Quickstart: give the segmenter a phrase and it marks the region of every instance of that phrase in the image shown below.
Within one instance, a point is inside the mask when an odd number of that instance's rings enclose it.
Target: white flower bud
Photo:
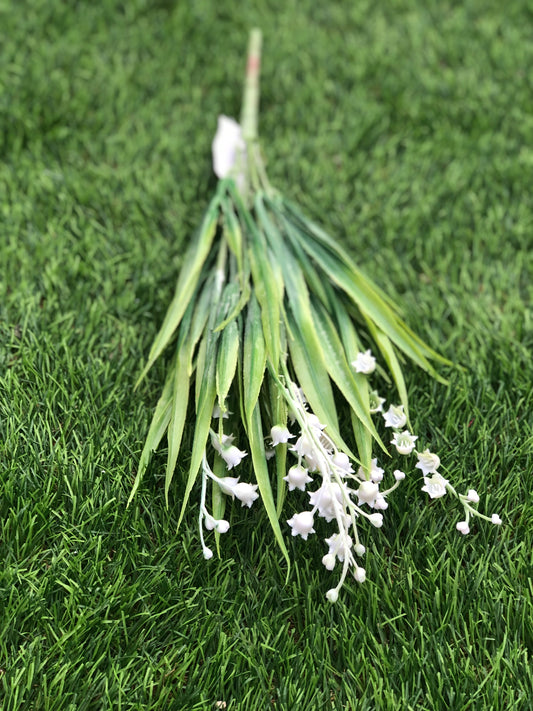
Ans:
[[[215,523],[215,530],[221,534],[225,533],[229,530],[230,526],[229,522],[227,520],[221,519],[222,520],[217,520]]]
[[[383,524],[383,515],[380,513],[375,513],[368,516],[368,520],[369,520],[371,524],[377,528],[380,528]]]
[[[203,548],[203,553],[204,559],[209,560],[213,557],[213,552],[210,548],[206,547]]]
[[[226,463],[228,471],[229,470],[238,465],[247,454],[245,451],[240,451],[236,446],[232,445],[231,446],[222,448],[222,450],[220,453]]]
[[[502,521],[498,514],[492,514],[491,518],[491,522],[496,525],[501,525],[502,523]]]
[[[391,444],[395,445],[396,448],[399,454],[408,455],[412,452],[415,447],[415,442],[419,437],[410,434],[408,430],[403,431],[405,432],[399,433],[400,432],[395,433],[393,440],[391,440]]]
[[[211,515],[207,514],[204,517],[204,525],[207,530],[213,530],[216,526],[216,521]]]
[[[217,132],[212,144],[213,170],[217,177],[221,179],[229,175],[234,167],[240,154],[244,155],[246,149],[246,145],[243,139],[241,126],[233,119],[223,115],[219,115],[218,120]]]
[[[338,590],[336,589],[331,589],[327,591],[326,596],[327,600],[332,603],[335,603],[338,599]]]
[[[308,476],[308,470],[298,464],[289,469],[288,475],[282,478],[288,483],[290,492],[296,488],[305,491],[305,484],[312,482],[312,478]]]
[[[373,505],[373,508],[379,510],[386,510],[388,507],[388,503],[385,498],[385,497],[380,494],[379,493]]]
[[[353,472],[353,468],[352,467],[348,455],[340,451],[333,455],[331,460],[332,464],[336,467],[340,476],[344,476]]]
[[[404,477],[406,476],[404,472],[400,470],[395,470],[394,473],[393,473],[396,480],[396,481],[400,481],[406,478]]]
[[[440,459],[437,455],[430,452],[428,448],[421,453],[417,453],[418,462],[415,466],[421,470],[424,476],[427,476],[428,474],[435,473],[440,464]]]
[[[330,571],[334,569],[336,561],[336,558],[334,554],[328,553],[322,558],[322,562],[326,569]]]
[[[363,567],[356,566],[354,572],[353,572],[355,580],[360,583],[364,583],[366,579],[366,571]]]
[[[248,483],[240,482],[234,486],[232,492],[235,497],[241,501],[243,506],[245,505],[251,507],[252,503],[260,496],[256,492],[258,485],[252,485]]]
[[[469,526],[467,522],[468,521],[461,521],[456,524],[456,528],[461,534],[466,535],[470,532]]]
[[[478,503],[480,499],[479,500],[479,496],[477,493],[474,489],[469,489],[467,493],[467,500],[470,502],[474,503]]]
[[[381,398],[376,390],[370,392],[369,397],[369,410],[371,414],[375,414],[383,411],[383,405],[385,402],[385,398]]]
[[[372,505],[375,503],[379,490],[379,485],[371,481],[362,481],[356,493],[358,497],[358,505],[365,503]]]
[[[282,443],[287,443],[289,439],[294,437],[287,428],[279,425],[274,425],[271,429],[272,447]]]
[[[291,519],[287,520],[287,522],[292,529],[292,536],[301,535],[304,540],[307,540],[309,534],[316,532],[313,527],[314,522],[313,515],[309,510],[293,515]]]
[[[356,358],[351,364],[355,369],[357,373],[370,374],[376,369],[376,359],[371,353],[370,349],[363,352],[359,352],[356,357]]]
[[[365,546],[360,543],[359,543],[354,546],[354,551],[356,555],[361,556],[366,552],[366,550]]]
[[[404,406],[402,405],[397,406],[391,405],[386,413],[382,414],[385,421],[385,427],[390,427],[394,429],[400,429],[404,427],[407,421],[407,418],[404,412]]]
[[[424,477],[424,485],[421,490],[427,492],[431,499],[438,498],[444,496],[446,493],[446,486],[449,482],[444,478],[437,472],[430,477]]]

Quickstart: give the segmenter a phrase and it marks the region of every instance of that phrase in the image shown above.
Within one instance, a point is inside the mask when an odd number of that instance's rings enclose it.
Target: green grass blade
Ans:
[[[147,467],[151,454],[157,447],[169,425],[171,416],[174,373],[171,369],[166,381],[160,398],[156,406],[150,427],[140,458],[136,475],[132,489],[127,502],[127,507],[130,504],[141,482]]]
[[[139,378],[135,387],[142,381],[148,371],[164,349],[172,337],[182,318],[198,283],[202,267],[209,253],[215,234],[218,220],[219,208],[219,197],[215,196],[207,210],[197,239],[192,242],[185,256],[179,275],[174,297],[168,309],[162,325],[155,339],[150,351],[147,362]]]

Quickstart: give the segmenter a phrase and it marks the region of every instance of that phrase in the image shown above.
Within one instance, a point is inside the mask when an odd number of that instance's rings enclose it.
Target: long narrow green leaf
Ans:
[[[391,341],[371,320],[366,319],[367,325],[371,335],[388,366],[398,391],[401,403],[404,407],[404,411],[409,420],[408,398],[406,386],[401,367]]]
[[[265,454],[264,441],[259,403],[256,403],[252,413],[247,420],[247,432],[251,453],[254,472],[261,496],[261,499],[266,511],[276,540],[289,568],[290,568],[290,559],[285,545],[280,527],[273,496]]]
[[[222,332],[218,350],[216,372],[216,388],[218,400],[221,408],[225,407],[225,402],[236,371],[240,344],[240,332],[236,321],[232,320],[225,328]]]
[[[187,364],[189,377],[193,371],[193,361],[195,349],[198,342],[204,331],[209,316],[213,309],[216,302],[215,295],[216,277],[212,274],[205,282],[199,293],[191,324],[190,333],[188,337],[188,355]]]
[[[353,272],[356,277],[365,279],[367,287],[376,293],[380,293],[381,297],[396,314],[401,315],[401,310],[398,304],[386,294],[380,292],[379,287],[375,284],[359,270],[348,253],[342,248],[343,247],[314,222],[304,215],[302,211],[293,203],[282,197],[279,206],[287,217],[295,226],[298,232],[304,232],[303,239],[308,242],[310,237],[315,241],[327,248],[336,255],[337,259],[341,261],[348,270]]]
[[[287,472],[287,444],[281,443],[275,447],[276,474],[276,510],[278,519],[281,515],[287,487],[284,478]],[[272,424],[287,427],[288,410],[287,403],[274,379],[270,376],[269,381],[269,388],[272,417]]]
[[[141,455],[138,466],[137,472],[131,492],[128,499],[127,506],[130,504],[141,482],[147,467],[151,454],[157,447],[167,429],[171,416],[172,398],[174,373],[171,369],[166,381],[160,398],[156,406],[149,430]]]
[[[343,304],[337,297],[333,288],[328,284],[327,288],[330,307],[339,330],[339,335],[343,345],[347,361],[361,351],[362,347],[354,326]],[[374,438],[368,428],[363,425],[352,409],[351,412],[351,421],[359,455],[364,470],[369,476],[372,457],[372,446]],[[364,411],[369,412],[370,406],[368,378],[364,374],[353,372],[353,377],[363,405]]]
[[[192,449],[190,466],[183,500],[177,526],[179,527],[184,516],[189,497],[198,475],[209,435],[216,395],[215,376],[216,351],[209,354],[205,373],[197,404],[196,411],[195,429]]]
[[[260,308],[253,294],[249,303],[244,336],[242,370],[244,419],[249,418],[256,405],[264,378],[266,363],[266,346],[263,333]]]
[[[369,411],[368,385],[365,379],[357,378],[351,367],[347,362],[342,343],[330,318],[321,304],[315,303],[312,307],[315,326],[325,357],[326,366],[330,376],[336,384],[350,405],[354,413],[363,425],[371,434],[385,452],[387,451],[376,430]]]
[[[242,230],[229,199],[222,200],[223,218],[223,234],[228,244],[230,250],[236,258],[239,275],[244,272],[243,253],[243,239]]]
[[[265,242],[256,235],[250,242],[250,260],[254,289],[258,301],[261,307],[261,315],[266,346],[270,360],[276,365],[279,361],[281,352],[280,341],[281,310],[283,297],[281,277],[279,267],[270,262]]]
[[[174,297],[168,309],[162,325],[155,339],[149,354],[147,363],[140,376],[135,387],[139,384],[172,337],[183,316],[197,285],[203,265],[209,253],[215,234],[218,220],[219,208],[219,199],[218,195],[213,198],[207,210],[197,239],[192,242],[186,253],[179,275]]]
[[[348,271],[323,248],[315,244],[312,253],[310,246],[305,247],[314,257],[329,278],[341,288],[353,301],[364,315],[371,319],[391,340],[417,364],[441,382],[446,382],[435,370],[427,358],[431,358],[449,364],[449,362],[430,348],[399,319],[383,300],[378,293],[369,292],[364,281],[358,281]]]
[[[249,248],[248,252],[253,282],[253,288],[261,308],[261,314],[265,341],[270,360],[277,365],[281,356],[280,345],[280,325],[283,313],[283,281],[279,264],[269,258],[265,237],[258,228],[250,212],[243,203],[242,198],[233,185],[232,196],[238,208],[241,220],[248,237]]]
[[[337,447],[356,459],[348,446],[341,437],[331,383],[322,357],[313,357],[307,349],[304,340],[292,315],[288,313],[289,323],[293,337],[288,339],[290,357],[297,381],[305,393],[313,413],[317,415],[320,421],[328,425],[328,434],[335,443]]]
[[[222,492],[221,488],[217,485],[212,485],[212,515],[217,520],[223,519],[226,506],[226,497]],[[215,452],[213,467],[213,473],[220,478],[224,477],[227,473],[226,464],[220,455]],[[215,530],[214,534],[217,554],[220,558],[220,533]]]
[[[168,441],[168,451],[164,490],[166,504],[168,507],[168,493],[175,469],[180,448],[184,426],[186,418],[189,396],[189,385],[190,379],[188,371],[187,354],[187,343],[177,351],[175,366],[172,398],[171,415],[167,433]]]

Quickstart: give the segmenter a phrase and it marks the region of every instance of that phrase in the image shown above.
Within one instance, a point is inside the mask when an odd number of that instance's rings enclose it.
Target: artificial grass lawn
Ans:
[[[210,709],[223,700],[229,709],[529,709],[533,706],[532,637],[532,349],[533,203],[530,191],[533,136],[531,112],[531,13],[526,2],[261,2],[247,9],[236,2],[0,2],[2,45],[0,81],[0,259],[2,278],[0,308],[0,697],[3,710]],[[272,181],[341,239],[360,265],[403,305],[408,323],[442,353],[466,369],[449,372],[449,388],[408,367],[408,382],[414,430],[438,454],[455,487],[480,491],[482,512],[502,514],[502,528],[478,522],[467,538],[453,530],[462,513],[449,498],[428,503],[414,472],[392,498],[383,529],[369,532],[365,585],[348,584],[334,607],[323,598],[331,580],[321,564],[324,530],[307,542],[286,538],[294,562],[289,579],[260,507],[236,510],[219,561],[204,562],[197,536],[195,507],[177,536],[175,532],[182,484],[176,476],[169,511],[163,503],[164,450],[156,454],[132,507],[124,508],[164,373],[164,358],[135,394],[132,388],[172,294],[183,248],[214,188],[209,151],[218,112],[238,115],[247,32],[259,24],[265,35],[260,128]]]

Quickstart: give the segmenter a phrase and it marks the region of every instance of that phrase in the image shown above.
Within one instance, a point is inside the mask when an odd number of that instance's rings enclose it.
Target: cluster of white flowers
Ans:
[[[260,497],[257,493],[258,486],[239,481],[239,477],[220,477],[215,475],[208,463],[205,451],[202,462],[202,483],[199,520],[200,536],[204,558],[209,559],[213,557],[213,552],[205,543],[203,533],[203,526],[208,530],[214,530],[221,534],[229,531],[229,522],[223,519],[216,519],[207,511],[206,501],[207,482],[209,478],[225,495],[241,500],[241,505],[251,507],[254,501]],[[211,429],[211,442],[214,449],[224,461],[228,470],[232,469],[240,463],[247,453],[238,449],[233,443],[234,435],[217,434]],[[212,418],[221,418],[221,411],[216,407]]]
[[[308,493],[310,509],[296,513],[287,521],[293,536],[299,535],[305,540],[315,532],[315,516],[322,517],[327,522],[336,521],[337,532],[325,540],[328,550],[321,561],[328,570],[333,570],[338,560],[342,565],[342,571],[338,584],[326,593],[327,599],[335,603],[350,568],[357,582],[364,582],[366,576],[365,569],[357,564],[355,556],[360,557],[365,553],[365,546],[360,542],[357,524],[357,518],[365,518],[376,528],[382,527],[384,510],[388,508],[387,497],[407,475],[397,468],[393,473],[395,482],[389,489],[380,489],[385,470],[378,466],[377,458],[372,460],[370,470],[366,473],[361,466],[355,473],[347,454],[339,450],[326,432],[326,428],[313,413],[309,412],[302,391],[295,383],[287,381],[285,394],[294,418],[300,426],[300,435],[289,450],[299,459],[284,478],[290,491],[297,489],[306,492],[306,486],[314,482],[313,475],[318,475],[319,487]],[[418,460],[415,466],[424,475],[422,490],[432,498],[442,497],[448,491],[458,497],[465,510],[466,520],[457,523],[457,530],[464,534],[469,532],[469,519],[473,514],[500,526],[502,521],[496,513],[489,518],[479,513],[471,504],[480,502],[478,494],[471,488],[466,495],[458,495],[448,481],[439,471],[440,458],[429,450],[417,451],[415,444],[418,438],[407,429],[408,419],[403,405],[392,405],[384,412],[384,400],[375,390],[370,393],[370,413],[382,413],[385,427],[393,430],[391,443],[400,455],[407,456],[414,452]],[[376,369],[376,360],[370,351],[358,354],[352,365],[357,372],[369,375]],[[285,426],[277,425],[271,429],[272,445],[285,444],[295,437]]]
[[[338,531],[325,540],[328,550],[322,561],[327,570],[333,570],[337,562],[342,563],[342,571],[338,584],[327,592],[327,599],[333,602],[337,600],[339,592],[350,569],[358,582],[365,582],[366,570],[355,561],[366,552],[360,538],[356,519],[365,518],[375,527],[380,528],[383,522],[383,512],[388,506],[386,498],[405,476],[402,471],[396,470],[394,486],[380,491],[380,485],[384,476],[384,470],[378,466],[377,459],[373,459],[370,471],[365,473],[361,467],[355,472],[347,454],[339,450],[326,432],[326,426],[309,410],[301,389],[293,382],[287,381],[284,395],[290,408],[293,419],[300,426],[300,434],[289,450],[297,457],[297,463],[291,467],[284,478],[290,491],[297,489],[306,492],[306,486],[314,483],[316,477],[318,486],[308,493],[310,509],[296,513],[287,521],[293,536],[299,535],[305,540],[315,532],[315,517],[321,517],[327,522],[335,522]],[[295,438],[286,427],[275,425],[271,433],[273,447]],[[372,365],[372,356],[368,351],[361,363],[368,370]]]
[[[382,488],[385,472],[373,458],[368,472],[361,466],[355,471],[348,455],[337,447],[316,415],[309,411],[303,391],[285,374],[285,383],[279,383],[289,407],[291,419],[301,428],[298,437],[290,432],[285,424],[275,424],[270,431],[269,458],[279,445],[287,446],[298,461],[289,468],[285,478],[289,492],[296,490],[306,492],[308,485],[317,484],[308,493],[310,508],[294,514],[287,521],[293,536],[300,536],[305,540],[315,532],[315,518],[320,517],[329,523],[334,521],[338,530],[325,540],[328,550],[321,560],[326,569],[332,571],[338,562],[343,565],[339,582],[325,594],[329,601],[335,602],[350,570],[357,582],[365,582],[366,572],[356,561],[366,550],[359,537],[358,519],[366,519],[373,527],[380,528],[383,523],[383,513],[388,507],[387,497],[407,475],[400,469],[393,470],[394,482],[389,488]],[[415,443],[419,438],[408,430],[408,418],[403,405],[392,405],[384,412],[385,400],[375,390],[370,392],[370,410],[372,414],[381,413],[385,428],[392,429],[393,437],[390,442],[401,456],[416,454],[417,462],[415,466],[423,476],[422,490],[432,499],[441,498],[449,491],[459,499],[465,509],[465,519],[455,525],[461,534],[469,533],[470,516],[477,516],[500,526],[502,522],[497,513],[487,518],[471,506],[480,502],[477,492],[470,488],[466,495],[459,495],[439,471],[440,457],[428,449],[417,451]],[[203,528],[224,534],[230,527],[225,519],[215,519],[206,509],[206,487],[209,479],[224,494],[240,500],[242,505],[250,507],[258,497],[257,485],[241,482],[238,477],[214,475],[204,452],[202,467],[202,487],[199,522],[203,554],[207,560],[214,554],[204,543]],[[239,465],[247,453],[234,445],[234,436],[223,434],[222,423],[227,414],[217,406],[212,415],[220,421],[218,434],[211,430],[211,445],[230,470]],[[357,373],[371,374],[376,369],[376,360],[370,351],[358,353],[352,365]]]

